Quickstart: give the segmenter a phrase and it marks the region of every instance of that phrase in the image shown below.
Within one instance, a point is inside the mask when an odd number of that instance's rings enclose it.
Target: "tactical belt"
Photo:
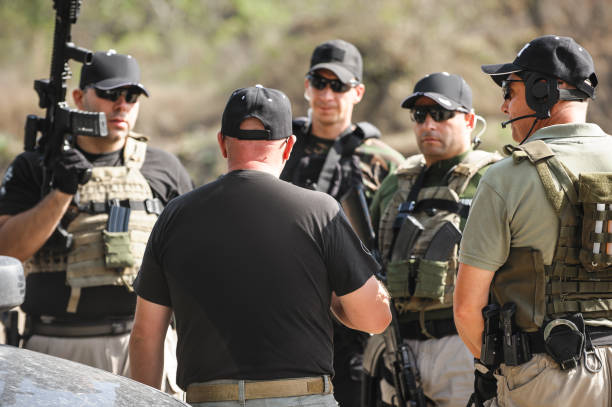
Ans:
[[[228,401],[241,401],[251,399],[256,399],[286,397],[294,397],[321,394],[332,394],[333,387],[329,376],[261,381],[247,381],[241,380],[236,383],[193,383],[188,386],[186,394],[186,401],[189,403],[194,403]]]
[[[518,364],[523,364],[530,360],[536,353],[548,353],[545,344],[542,332],[537,331],[535,332],[522,332],[521,335],[522,339],[527,345],[518,354]],[[594,345],[605,346],[612,345],[612,328],[607,327],[593,326],[587,325],[585,328]]]
[[[435,338],[441,338],[447,336],[458,335],[453,318],[449,319],[429,320],[425,321],[425,328],[428,333]],[[423,340],[432,339],[422,333],[422,328],[419,320],[400,323],[400,333],[402,338],[410,339]]]
[[[133,319],[115,320],[89,321],[73,321],[69,322],[61,321],[43,322],[40,318],[28,317],[26,325],[26,336],[36,335],[58,337],[83,337],[112,336],[125,334],[131,332],[133,324]]]
[[[80,204],[79,209],[80,211],[92,214],[105,213],[109,212],[112,205],[129,208],[132,210],[136,210],[145,211],[150,214],[155,214],[159,216],[163,210],[164,207],[162,202],[157,197],[152,199],[147,199],[143,201],[131,200],[128,199],[122,200],[115,199],[102,202],[91,201]]]

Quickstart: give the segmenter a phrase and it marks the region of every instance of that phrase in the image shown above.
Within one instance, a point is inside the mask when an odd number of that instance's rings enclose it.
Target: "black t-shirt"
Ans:
[[[26,294],[22,309],[30,315],[43,315],[60,316],[67,319],[96,319],[105,317],[130,316],[134,313],[136,298],[134,293],[121,286],[104,286],[83,288],[76,313],[65,313],[70,294],[70,287],[65,284],[65,272],[29,274],[26,281]],[[17,156],[7,170],[0,188],[0,215],[14,215],[34,207],[41,199],[42,172],[41,155],[37,152],[24,152]],[[165,205],[170,199],[193,189],[193,183],[181,163],[174,155],[159,149],[147,146],[145,160],[140,170],[152,189],[153,196],[160,199]],[[123,149],[115,152],[97,155],[87,153],[82,151],[86,157],[95,167],[104,166],[123,166]]]
[[[242,170],[232,172],[171,202],[159,219],[152,233],[138,277],[134,285],[138,295],[150,301],[173,308],[175,314],[178,336],[178,384],[184,389],[191,383],[219,379],[270,379],[332,374],[332,321],[329,309],[332,290],[341,296],[360,288],[378,269],[378,265],[356,236],[336,201],[327,195],[297,187],[263,172]]]

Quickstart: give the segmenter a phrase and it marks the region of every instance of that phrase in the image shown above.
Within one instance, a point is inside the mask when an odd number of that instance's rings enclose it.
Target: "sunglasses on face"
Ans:
[[[511,89],[510,84],[513,82],[525,82],[522,80],[518,80],[509,79],[502,81],[502,92],[504,100],[507,100],[511,99],[511,95],[510,91]]]
[[[442,122],[454,117],[456,111],[445,109],[441,107],[435,106],[421,106],[415,107],[412,111],[412,116],[413,120],[419,124],[421,124],[425,122],[428,113],[434,121],[438,122]]]
[[[333,92],[340,93],[346,92],[354,86],[351,84],[346,84],[337,79],[328,79],[316,74],[308,74],[307,78],[312,86],[316,89],[321,90],[325,89],[328,84]]]
[[[135,103],[138,99],[142,92],[139,88],[135,87],[131,87],[127,88],[120,88],[107,90],[103,90],[94,88],[96,95],[100,98],[114,102],[115,102],[122,96],[124,96],[125,101],[131,104]]]

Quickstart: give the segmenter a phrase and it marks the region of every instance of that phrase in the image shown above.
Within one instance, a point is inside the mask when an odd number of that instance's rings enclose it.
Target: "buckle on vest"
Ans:
[[[146,199],[144,202],[146,212],[150,214],[155,214],[159,216],[161,213],[163,209],[163,205],[161,203],[158,199]]]

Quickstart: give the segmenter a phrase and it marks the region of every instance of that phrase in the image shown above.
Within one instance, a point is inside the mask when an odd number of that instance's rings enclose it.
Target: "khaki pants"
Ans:
[[[79,338],[54,337],[34,335],[25,343],[24,348],[73,361],[101,369],[119,375],[130,377],[128,349],[130,334],[126,333],[121,335]],[[164,346],[164,369],[162,381],[162,391],[182,400],[184,396],[182,391],[176,383],[176,374],[177,366],[176,353],[177,335],[173,329],[168,328]]]
[[[591,373],[585,368],[583,357],[579,367],[569,370],[561,370],[556,362],[546,354],[537,354],[528,362],[518,366],[501,365],[501,375],[496,375],[498,382],[498,395],[489,405],[495,407],[535,407],[583,406],[594,407],[612,407],[612,379],[611,375],[612,361],[612,346],[601,346],[594,348],[601,360],[603,365],[599,373]],[[594,364],[594,359],[589,357],[590,366]]]
[[[457,334],[438,339],[421,340],[403,340],[409,345],[416,356],[417,364],[421,377],[425,396],[434,402],[434,406],[447,407],[465,407],[474,389],[474,368],[473,357]],[[383,379],[381,383],[382,400],[387,404],[396,405],[392,401],[395,395],[395,389],[392,384]],[[391,367],[387,365],[387,368],[393,371]]]

